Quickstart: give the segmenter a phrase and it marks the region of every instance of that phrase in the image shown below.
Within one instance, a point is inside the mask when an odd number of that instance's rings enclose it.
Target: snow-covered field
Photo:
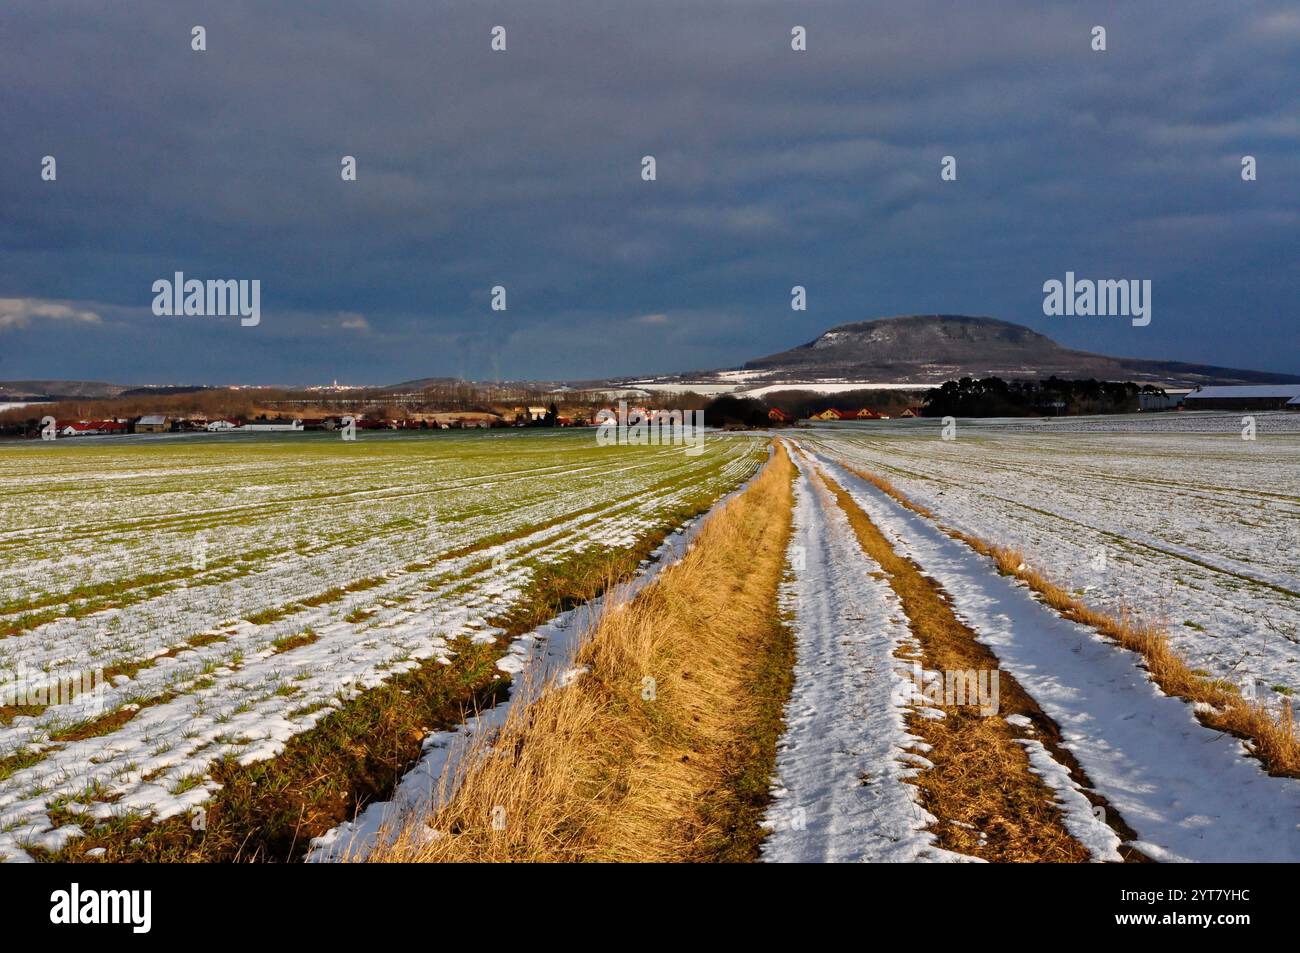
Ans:
[[[711,435],[699,457],[672,447],[597,447],[592,431],[526,432],[284,436],[174,436],[0,444],[0,688],[23,686],[28,697],[0,698],[0,857],[21,861],[119,815],[162,819],[195,811],[215,790],[211,767],[227,756],[245,764],[270,758],[349,699],[427,661],[450,661],[457,636],[490,641],[502,632],[491,623],[522,598],[538,567],[590,550],[627,547],[741,486],[767,456],[767,435]],[[1203,727],[1187,702],[1163,695],[1129,653],[1057,614],[968,548],[851,472],[879,473],[947,525],[1024,551],[1027,559],[1092,604],[1164,620],[1175,649],[1196,667],[1279,703],[1300,687],[1300,414],[1255,414],[1255,440],[1243,440],[1240,414],[1176,414],[1048,420],[958,421],[950,440],[937,419],[833,425],[782,432],[799,449],[790,576],[781,596],[797,641],[796,676],[777,757],[763,858],[773,860],[966,860],[936,844],[935,825],[908,779],[927,768],[927,747],[907,727],[921,702],[899,688],[915,638],[903,608],[816,475],[834,479],[890,541],[943,590],[957,615],[1061,728],[1061,743],[1137,836],[1132,845],[1156,860],[1300,859],[1300,781],[1268,777],[1239,740]],[[365,850],[395,813],[427,805],[435,779],[466,735],[499,722],[506,708],[430,732],[422,759],[391,797],[310,844],[314,860]],[[1078,780],[1032,733],[1018,739],[1059,805],[1068,830],[1096,859],[1117,860],[1118,837],[1092,811]],[[591,607],[566,614],[518,640],[497,667],[518,672],[522,657],[562,666]],[[71,677],[103,679],[78,699],[30,697]]]
[[[676,382],[672,383],[636,382],[636,386],[650,392],[666,394],[695,393],[705,395],[714,395],[729,393],[758,399],[775,392],[796,390],[822,394],[835,394],[867,389],[924,391],[936,385],[929,383],[912,383],[830,380],[815,380],[809,381],[793,380],[776,383],[748,384],[752,379],[764,376],[764,371],[727,371],[718,373],[718,378],[727,383],[707,382]]]
[[[900,660],[912,640],[904,610],[855,541],[842,513],[818,491],[819,473],[841,486],[895,548],[941,588],[955,613],[1061,729],[1060,744],[1079,762],[1089,783],[1137,834],[1129,844],[1160,861],[1296,861],[1300,856],[1300,781],[1268,775],[1241,740],[1200,725],[1189,702],[1163,694],[1132,653],[1055,612],[1015,579],[1000,575],[990,561],[851,472],[850,466],[880,472],[935,511],[938,518],[989,538],[1025,543],[1053,573],[1068,574],[1094,543],[1106,547],[1121,578],[1085,583],[1099,599],[1164,591],[1182,616],[1200,612],[1219,629],[1175,634],[1180,648],[1226,673],[1289,672],[1294,686],[1300,649],[1289,637],[1298,623],[1294,576],[1276,559],[1278,584],[1258,580],[1250,556],[1285,555],[1286,522],[1295,522],[1297,434],[1278,421],[1274,446],[1241,450],[1212,435],[1207,445],[1178,430],[1105,438],[1081,429],[1055,438],[1008,422],[960,426],[958,440],[944,443],[935,421],[881,435],[866,428],[805,431],[790,439],[807,453],[799,463],[790,581],[783,596],[798,644],[795,682],[778,751],[763,857],[777,861],[965,859],[933,844],[934,818],[921,808],[907,777],[927,768],[927,747],[906,730],[903,714],[921,702],[898,689],[907,674]],[[1084,797],[1078,782],[1022,721],[1031,768],[1050,787],[1069,831],[1098,860],[1118,860],[1120,841]],[[1195,577],[1180,567],[1194,541],[1174,534],[1188,521],[1219,521],[1220,543],[1194,563],[1206,573]],[[1140,569],[1181,574],[1166,591],[1142,588],[1132,578]],[[1172,475],[1169,463],[1178,458],[1186,467]],[[1161,493],[1173,502],[1157,508]]]
[[[1094,786],[1139,834],[1133,845],[1160,861],[1294,861],[1300,857],[1300,781],[1268,776],[1237,739],[1201,727],[1187,702],[1162,694],[1129,652],[1120,650],[1088,628],[1066,620],[1035,599],[1026,588],[998,574],[988,561],[829,459],[818,458],[832,478],[841,483],[898,550],[917,562],[948,594],[955,610],[1062,729],[1062,743],[1080,762]],[[1041,746],[1034,769],[1045,776],[1064,771]],[[1073,834],[1088,842],[1096,838],[1074,826],[1089,821],[1087,808],[1075,812]]]
[[[861,390],[894,390],[925,391],[935,385],[926,383],[853,381],[790,381],[773,384],[768,384],[747,388],[742,392],[745,397],[760,398],[779,391],[805,391],[824,395],[843,393]]]
[[[366,435],[348,443],[333,435],[255,438],[210,437],[0,445],[0,676],[29,695],[0,701],[0,856],[23,860],[27,847],[56,848],[97,821],[130,812],[159,819],[191,811],[211,794],[210,765],[230,755],[245,763],[272,757],[344,701],[430,659],[449,659],[457,636],[491,639],[498,632],[488,623],[520,597],[536,567],[586,549],[630,546],[687,504],[716,499],[750,476],[766,456],[765,442],[757,437],[712,435],[698,457],[667,447],[596,447],[592,431]],[[70,674],[85,678],[103,672],[107,683],[65,704],[41,704],[39,690]],[[56,826],[49,813],[56,805],[85,819]]]
[[[1256,439],[1243,440],[1241,414],[1170,414],[1032,421],[958,421],[954,440],[943,440],[940,420],[880,422],[810,432],[807,443],[833,458],[882,475],[912,499],[932,509],[942,521],[991,542],[1020,546],[1030,562],[1092,603],[1111,608],[1123,606],[1166,623],[1174,647],[1197,668],[1248,686],[1265,698],[1276,691],[1300,693],[1300,447],[1300,413],[1255,413]]]

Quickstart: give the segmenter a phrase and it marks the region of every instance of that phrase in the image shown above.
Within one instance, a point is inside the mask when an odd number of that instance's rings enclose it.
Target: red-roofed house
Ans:
[[[84,421],[68,421],[58,425],[58,433],[62,436],[73,436],[94,435],[102,432],[95,423]]]

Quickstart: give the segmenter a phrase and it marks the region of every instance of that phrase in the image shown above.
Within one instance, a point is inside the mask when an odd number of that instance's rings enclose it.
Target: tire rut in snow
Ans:
[[[924,742],[906,729],[905,704],[896,694],[897,649],[911,639],[899,602],[884,581],[870,574],[878,568],[862,551],[828,491],[812,478],[810,464],[791,454],[801,473],[795,484],[794,532],[788,552],[789,578],[783,585],[782,608],[791,612],[796,646],[794,685],[784,713],[785,730],[779,743],[771,803],[763,824],[770,832],[760,851],[764,860],[781,862],[912,861],[961,861],[975,858],[938,848],[933,816],[922,808],[919,789],[906,782],[924,768]]]
[[[1147,860],[1137,850],[1119,846],[1135,836],[1114,810],[1095,793],[1079,765],[1059,744],[1059,728],[1013,677],[1001,669],[997,658],[954,613],[946,592],[915,563],[899,555],[865,513],[829,475],[815,468],[844,514],[864,552],[880,566],[881,574],[899,599],[915,639],[912,651],[897,653],[913,667],[904,689],[916,703],[908,719],[908,728],[931,747],[925,757],[930,767],[910,780],[922,791],[923,806],[940,820],[935,829],[940,847],[992,861],[1030,861]]]

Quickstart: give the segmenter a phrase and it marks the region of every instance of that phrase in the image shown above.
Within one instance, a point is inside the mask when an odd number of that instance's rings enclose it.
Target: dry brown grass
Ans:
[[[933,512],[913,502],[888,481],[874,474],[851,468],[852,473],[862,477],[907,508],[935,522],[945,533],[993,560],[1001,572],[1022,580],[1063,617],[1090,627],[1141,656],[1153,680],[1165,693],[1202,706],[1195,715],[1207,727],[1243,738],[1271,775],[1300,777],[1300,743],[1289,699],[1280,699],[1280,709],[1272,709],[1242,696],[1234,686],[1221,680],[1200,676],[1171,648],[1164,625],[1124,608],[1117,615],[1090,607],[1028,563],[1017,548],[989,543],[941,523]]]
[[[441,806],[425,816],[408,820],[391,847],[372,853],[370,861],[676,861],[743,859],[756,853],[767,776],[771,773],[792,658],[792,640],[777,611],[776,598],[790,532],[793,466],[780,448],[770,466],[702,529],[691,552],[627,605],[604,612],[574,660],[586,673],[566,686],[552,685],[528,706],[516,706],[496,738],[465,755],[458,778],[445,778]],[[653,697],[647,698],[647,678],[654,680]]]
[[[1051,789],[1031,771],[1027,752],[1015,738],[1029,736],[1038,739],[1075,773],[1075,778],[1086,791],[1092,786],[1072,758],[1065,757],[1059,745],[1059,729],[1009,673],[999,671],[999,709],[986,717],[974,706],[946,706],[943,720],[909,716],[909,730],[933,747],[924,755],[935,767],[920,773],[911,781],[921,789],[923,806],[940,820],[935,829],[940,846],[994,862],[1085,862],[1090,853],[1066,831]],[[942,590],[910,560],[899,555],[866,514],[835,481],[821,474],[865,552],[880,564],[887,581],[898,597],[919,645],[919,655],[905,656],[930,671],[999,670],[998,659],[953,613]],[[1030,718],[1036,731],[1031,736],[1007,723],[1006,717],[1017,714]],[[1105,806],[1111,822],[1119,822],[1116,813],[1099,797],[1093,803]],[[1136,836],[1121,823],[1115,823],[1123,839]],[[1124,851],[1128,859],[1142,859],[1136,852]]]

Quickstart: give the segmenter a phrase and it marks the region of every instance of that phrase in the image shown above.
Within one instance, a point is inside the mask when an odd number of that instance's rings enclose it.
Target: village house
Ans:
[[[168,432],[171,427],[171,420],[166,415],[143,415],[134,422],[134,433],[153,433]]]
[[[210,432],[224,432],[236,429],[242,426],[242,422],[236,419],[230,418],[217,418],[208,423],[206,429]]]
[[[94,422],[82,421],[68,421],[56,424],[58,434],[65,437],[95,435],[102,433]]]
[[[1138,408],[1141,412],[1181,409],[1183,403],[1184,393],[1138,393]]]
[[[337,419],[333,417],[326,417],[322,418],[302,418],[301,422],[304,430],[322,430],[331,431],[337,429],[339,424]]]
[[[835,408],[829,408],[819,413],[812,415],[809,419],[823,421],[830,421],[854,419],[854,414],[843,412]]]
[[[426,415],[431,418],[430,426],[436,427],[440,429],[486,429],[505,425],[503,418],[496,414],[484,412],[466,411],[462,412],[442,412]]]
[[[291,431],[295,432],[303,430],[303,424],[301,419],[259,417],[246,422],[240,429],[245,431],[260,432],[286,432]]]
[[[517,406],[513,408],[513,422],[518,426],[523,426],[531,424],[544,422],[548,413],[548,407],[535,405]]]
[[[768,415],[769,420],[775,423],[791,423],[792,417],[778,408],[774,407],[769,410]]]

